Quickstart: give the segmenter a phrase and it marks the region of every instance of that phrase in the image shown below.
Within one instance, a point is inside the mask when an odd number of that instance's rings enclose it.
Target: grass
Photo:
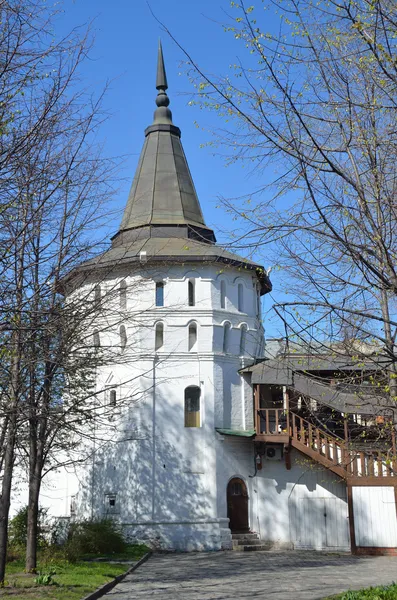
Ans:
[[[393,583],[394,584],[383,586],[373,587],[356,591],[348,591],[338,595],[331,597],[325,600],[397,600],[397,584]]]
[[[54,585],[40,586],[34,582],[36,575],[27,574],[23,571],[24,565],[22,561],[17,561],[7,564],[6,577],[6,584],[0,591],[0,599],[15,600],[80,600],[89,593],[118,575],[122,574],[128,569],[128,565],[115,562],[92,562],[82,561],[71,563],[61,558],[54,557],[54,560],[39,563],[38,572],[56,571],[53,577]],[[112,555],[111,560],[127,560],[132,563],[142,557],[146,553],[147,549],[144,545],[128,546],[127,552],[120,556]]]

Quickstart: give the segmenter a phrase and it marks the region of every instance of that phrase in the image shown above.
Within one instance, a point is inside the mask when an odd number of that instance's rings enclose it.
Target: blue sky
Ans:
[[[235,197],[255,190],[259,181],[249,177],[246,170],[239,164],[226,168],[224,161],[209,148],[199,147],[210,138],[206,130],[221,125],[220,120],[213,114],[188,105],[193,89],[183,71],[184,56],[181,51],[167,35],[152,15],[146,0],[63,0],[63,12],[57,20],[56,29],[59,34],[66,33],[72,28],[93,21],[94,46],[83,70],[84,83],[98,93],[107,81],[111,82],[105,101],[105,107],[110,113],[110,118],[102,127],[100,134],[104,141],[104,148],[106,156],[126,156],[120,175],[123,179],[118,196],[111,201],[119,212],[115,219],[115,230],[120,221],[144,138],[143,130],[151,123],[155,105],[155,80],[158,37],[162,40],[174,123],[182,129],[182,140],[207,224],[218,231],[218,240],[227,239],[219,230],[235,229],[236,225],[222,208],[217,208],[219,196]],[[226,73],[238,55],[244,54],[241,46],[231,35],[224,32],[221,25],[232,12],[228,0],[194,2],[187,0],[150,0],[150,7],[160,21],[164,22],[181,44],[208,73]],[[270,263],[262,255],[260,259],[266,268]]]

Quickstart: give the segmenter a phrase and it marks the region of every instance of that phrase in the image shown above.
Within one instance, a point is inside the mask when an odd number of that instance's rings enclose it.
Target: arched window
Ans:
[[[119,291],[120,305],[121,310],[125,310],[127,306],[127,287],[126,282],[127,281],[123,280],[120,283]]]
[[[261,304],[259,287],[257,287],[256,292],[256,308],[257,316],[260,317],[261,311]]]
[[[225,353],[229,352],[230,340],[230,336],[231,324],[227,321],[224,325],[223,338],[223,352]]]
[[[190,386],[185,389],[185,394],[184,403],[185,427],[200,427],[200,397],[201,391],[198,386]]]
[[[156,351],[162,348],[162,347],[164,343],[164,326],[162,322],[160,322],[156,324],[155,331],[155,349]]]
[[[240,283],[238,285],[238,311],[240,312],[244,312],[244,300],[243,285],[244,284]]]
[[[226,282],[222,280],[220,286],[220,304],[221,308],[226,308]]]
[[[195,281],[191,279],[188,282],[188,305],[191,306],[195,306]]]
[[[99,285],[95,285],[94,290],[94,300],[96,305],[99,305],[101,301],[101,286]]]
[[[99,348],[100,346],[100,336],[98,331],[96,329],[93,334],[93,344],[95,348]]]
[[[188,345],[189,351],[193,351],[196,350],[197,346],[197,324],[195,323],[191,323],[190,325],[189,323],[188,334]]]
[[[123,351],[126,347],[127,343],[127,338],[126,327],[123,325],[121,325],[119,330],[120,338],[120,346]]]
[[[164,282],[156,282],[156,289],[155,302],[157,307],[163,307],[164,305]]]
[[[244,356],[246,351],[246,343],[247,331],[247,327],[244,323],[241,327],[240,336],[240,356]]]

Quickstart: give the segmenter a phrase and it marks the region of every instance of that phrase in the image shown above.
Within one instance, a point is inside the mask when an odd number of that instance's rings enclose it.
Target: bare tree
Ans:
[[[188,54],[188,71],[198,90],[193,100],[218,114],[227,124],[215,133],[214,145],[226,149],[228,161],[246,161],[257,177],[276,173],[272,181],[261,186],[245,198],[224,199],[227,208],[242,218],[241,236],[236,236],[233,244],[272,256],[288,298],[276,299],[273,308],[282,321],[286,336],[302,346],[352,354],[360,360],[369,353],[386,356],[388,379],[385,389],[394,405],[397,395],[396,317],[397,265],[396,155],[397,57],[394,41],[397,21],[397,7],[391,0],[335,0],[313,3],[306,0],[275,0],[266,5],[248,6],[242,1],[232,3],[230,19],[224,29],[235,37],[245,57],[237,60],[231,76],[209,76]],[[267,31],[267,16],[273,9],[280,25],[278,30]]]

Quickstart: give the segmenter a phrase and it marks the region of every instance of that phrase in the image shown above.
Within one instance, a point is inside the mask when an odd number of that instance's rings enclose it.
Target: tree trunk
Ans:
[[[29,485],[29,494],[27,520],[27,533],[26,556],[26,563],[25,568],[26,572],[36,572],[37,564],[38,521],[39,515],[39,499],[41,479],[37,475],[37,469],[35,469],[35,474],[30,478]]]
[[[12,345],[10,399],[10,413],[4,460],[4,466],[0,502],[0,585],[4,582],[7,551],[8,533],[8,523],[14,460],[17,422],[17,409],[19,390],[19,366],[20,362],[19,347],[20,333],[17,331],[14,337],[15,341]]]

